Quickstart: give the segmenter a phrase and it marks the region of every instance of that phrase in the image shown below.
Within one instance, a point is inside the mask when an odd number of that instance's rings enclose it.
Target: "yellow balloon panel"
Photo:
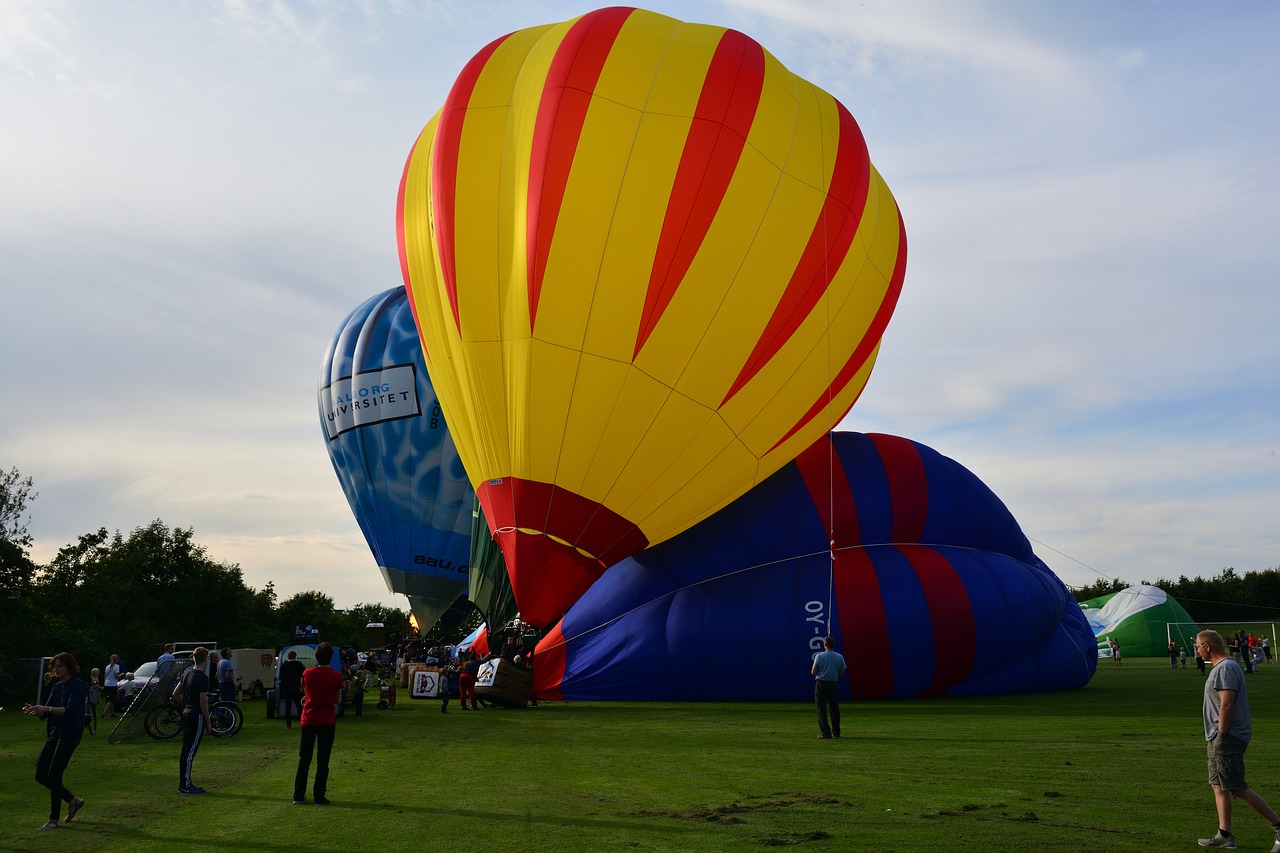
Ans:
[[[901,285],[906,251],[896,205],[870,165],[859,128],[835,98],[792,74],[753,40],[736,32],[615,6],[561,24],[517,32],[484,48],[456,80],[433,132],[425,131],[406,165],[398,222],[406,284],[413,295],[432,378],[464,462],[493,529],[517,531],[500,536],[522,613],[556,618],[602,566],[695,523],[762,480],[835,425],[861,391]]]

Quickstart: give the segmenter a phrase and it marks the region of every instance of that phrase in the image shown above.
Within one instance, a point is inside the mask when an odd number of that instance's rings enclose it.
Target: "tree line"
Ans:
[[[280,601],[271,581],[259,590],[246,584],[240,566],[213,559],[196,541],[193,529],[169,528],[160,518],[125,535],[100,528],[63,547],[46,566],[30,560],[29,509],[36,496],[33,481],[14,468],[0,474],[0,673],[11,674],[18,659],[47,656],[63,650],[72,652],[86,669],[104,666],[111,654],[118,654],[132,668],[156,657],[165,641],[211,641],[234,648],[283,648],[297,624],[320,627],[322,639],[338,645],[365,646],[365,625],[371,622],[383,622],[390,643],[412,635],[407,611],[376,604],[364,604],[338,611],[332,598],[322,591],[305,591]],[[424,642],[432,643],[444,640],[428,634]]]
[[[1189,578],[1184,575],[1173,581],[1159,578],[1154,581],[1143,580],[1140,584],[1160,587],[1181,604],[1195,622],[1205,624],[1239,621],[1270,621],[1280,616],[1280,569],[1274,568],[1240,574],[1233,568],[1228,567],[1212,578]],[[1086,587],[1069,588],[1078,603],[1120,591],[1133,585],[1127,582],[1103,578]]]

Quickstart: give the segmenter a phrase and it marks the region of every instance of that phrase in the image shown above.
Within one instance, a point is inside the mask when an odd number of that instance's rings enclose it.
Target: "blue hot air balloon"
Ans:
[[[829,632],[849,662],[853,676],[840,682],[846,698],[879,698],[1003,693],[1069,689],[1086,685],[1096,669],[1096,645],[1086,620],[1064,585],[1036,555],[1006,506],[971,471],[923,445],[895,436],[832,432],[738,500],[684,533],[612,566],[537,646],[534,694],[542,698],[688,701],[797,699],[813,689],[808,662]],[[733,648],[734,664],[717,667],[713,649]]]
[[[406,595],[421,630],[425,632],[466,595],[469,577],[468,563],[474,494],[457,453],[426,370],[413,315],[404,288],[393,288],[365,301],[341,323],[324,357],[319,384],[319,415],[333,467],[359,525],[390,591]]]

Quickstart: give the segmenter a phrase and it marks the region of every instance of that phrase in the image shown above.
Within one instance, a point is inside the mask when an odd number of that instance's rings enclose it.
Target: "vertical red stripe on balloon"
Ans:
[[[758,107],[763,86],[765,67],[764,51],[759,44],[736,30],[726,30],[718,43],[707,71],[676,173],[659,238],[633,356],[638,355],[676,292],[703,242],[738,165]]]
[[[866,145],[858,125],[845,107],[837,102],[839,121],[839,137],[835,162],[825,200],[804,250],[785,291],[754,349],[722,402],[726,402],[745,386],[786,343],[822,298],[832,278],[843,262],[853,242],[866,203],[871,171]]]
[[[624,7],[611,7],[586,14],[572,25],[560,44],[549,68],[535,122],[528,183],[526,250],[530,323],[534,322],[551,244],[572,165],[595,87],[621,27],[635,9]]]
[[[861,544],[860,525],[851,486],[847,478],[847,473],[835,452],[834,446],[829,433],[797,457],[795,462],[815,507],[818,511],[826,531],[833,536],[837,548],[855,547]]]
[[[899,297],[904,278],[907,253],[905,229],[901,216],[898,211],[899,237],[899,249],[894,270],[884,297],[867,331],[852,355],[837,373],[830,385],[795,423],[790,430],[770,448],[770,452],[781,445],[815,418],[843,389],[857,374],[877,346],[892,315]],[[849,402],[850,407],[857,401]]]
[[[945,695],[946,689],[969,678],[976,656],[976,630],[972,605],[963,582],[949,561],[932,548],[919,547],[903,550],[909,557],[924,593],[931,617],[934,647],[934,681],[921,695]]]
[[[796,462],[811,498],[829,532],[834,529],[837,548],[832,569],[835,594],[835,609],[839,616],[843,648],[847,651],[868,647],[889,648],[888,620],[875,567],[866,549],[861,547],[856,504],[844,466],[833,452],[829,433],[797,457]],[[876,655],[851,681],[854,696],[890,696],[893,689],[892,659],[888,656]]]
[[[460,146],[469,103],[479,78],[489,59],[508,36],[504,36],[490,43],[469,61],[454,83],[441,110],[432,157],[431,186],[436,246],[442,272],[443,282],[452,310],[455,325],[460,329],[459,309],[457,294],[454,216]]]
[[[889,491],[892,520],[891,541],[895,543],[921,543],[927,519],[929,495],[927,479],[918,449],[911,441],[894,436],[880,435],[869,435],[882,460]]]
[[[876,569],[868,551],[862,547],[837,551],[835,570],[835,607],[839,617],[841,644],[847,659],[856,662],[858,670],[849,674],[853,697],[887,697],[893,695],[893,677],[892,654],[879,651],[863,655],[866,650],[890,650],[888,620]]]

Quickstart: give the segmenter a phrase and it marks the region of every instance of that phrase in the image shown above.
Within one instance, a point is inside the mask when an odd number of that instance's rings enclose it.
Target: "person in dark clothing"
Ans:
[[[54,679],[45,705],[25,704],[22,709],[25,714],[46,720],[46,740],[36,764],[36,781],[50,791],[50,811],[48,820],[40,829],[54,829],[59,827],[62,801],[68,804],[66,821],[70,822],[84,803],[84,799],[75,795],[63,784],[63,776],[72,755],[80,742],[84,728],[86,691],[83,681],[78,678],[79,664],[69,652],[61,652],[53,657],[50,664]]]
[[[208,693],[210,686],[208,675],[204,672],[210,650],[200,645],[193,652],[193,668],[188,671],[175,688],[173,698],[183,704],[182,718],[183,742],[180,757],[180,771],[178,793],[196,795],[205,793],[205,789],[194,785],[191,779],[191,770],[202,736],[210,732]]]
[[[293,710],[296,702],[300,715],[302,696],[302,680],[305,667],[303,663],[297,659],[297,650],[290,650],[287,655],[287,660],[281,665],[279,674],[280,684],[279,702],[284,710],[284,717],[287,729],[292,727]]]

